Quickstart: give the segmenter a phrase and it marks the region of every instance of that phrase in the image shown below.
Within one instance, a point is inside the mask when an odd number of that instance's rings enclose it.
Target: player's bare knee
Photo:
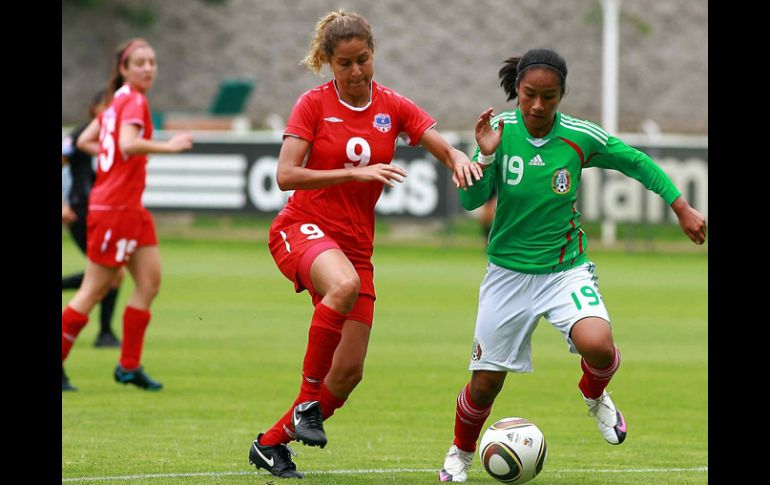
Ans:
[[[593,367],[602,369],[610,366],[613,362],[615,356],[614,345],[611,340],[608,342],[599,341],[591,343],[593,345],[586,346],[582,349],[580,351],[581,356]]]
[[[339,307],[343,309],[343,313],[349,312],[352,308],[358,296],[360,288],[360,280],[357,274],[352,276],[339,278],[330,288],[327,293],[327,296],[335,302],[336,302]]]
[[[136,286],[136,292],[140,294],[142,298],[148,301],[152,301],[156,297],[160,290],[160,278],[148,280],[141,283]]]
[[[349,277],[345,278],[341,281],[339,285],[339,289],[345,297],[349,299],[353,302],[357,299],[360,289],[360,279],[357,274],[354,274]]]

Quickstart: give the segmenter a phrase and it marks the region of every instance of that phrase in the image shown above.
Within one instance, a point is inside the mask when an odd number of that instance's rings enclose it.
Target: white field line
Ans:
[[[123,480],[135,480],[159,478],[174,478],[197,477],[214,477],[244,475],[262,475],[269,476],[268,472],[244,471],[236,472],[210,472],[188,473],[151,474],[116,476],[94,477],[62,478],[62,482],[77,482]],[[709,467],[701,467],[677,468],[649,468],[627,469],[548,469],[547,473],[551,474],[570,473],[669,473],[692,472],[707,472]],[[438,473],[438,470],[433,468],[425,469],[397,468],[393,469],[371,469],[349,470],[309,471],[304,475],[356,475],[379,474],[424,473]]]

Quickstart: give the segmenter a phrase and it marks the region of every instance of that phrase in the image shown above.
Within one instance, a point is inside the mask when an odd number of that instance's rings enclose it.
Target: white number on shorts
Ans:
[[[353,162],[360,162],[357,166],[362,167],[366,166],[370,160],[371,156],[371,149],[368,143],[364,138],[358,137],[354,137],[349,139],[346,146],[346,154],[349,160]],[[345,168],[351,168],[356,167],[355,163],[344,163]],[[360,146],[360,154],[358,154],[359,148]]]
[[[137,241],[133,239],[129,240],[125,239],[121,239],[116,242],[117,249],[115,258],[117,262],[123,262],[130,254],[134,252],[137,244]]]
[[[503,163],[501,164],[503,173],[503,181],[504,179],[508,185],[516,185],[520,183],[523,176],[524,166],[523,159],[518,156],[514,156],[509,159],[506,154],[503,159]]]
[[[101,149],[98,157],[100,169],[104,172],[109,171],[114,161],[115,149],[115,145],[113,135],[115,128],[115,118],[111,118],[105,117],[100,131],[99,139],[101,146],[107,152],[102,154]]]
[[[304,224],[300,226],[300,231],[304,234],[308,235],[307,239],[311,240],[320,238],[326,236],[323,232],[317,225],[313,224]]]
[[[287,252],[291,252],[290,245],[287,239],[287,236],[285,232],[281,230],[280,233],[284,241],[286,248]]]

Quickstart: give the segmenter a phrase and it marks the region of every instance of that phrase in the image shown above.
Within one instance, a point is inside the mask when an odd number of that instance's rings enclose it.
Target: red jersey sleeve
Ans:
[[[121,124],[135,124],[144,127],[145,121],[146,99],[139,93],[132,92],[131,97],[126,103],[123,109],[121,117]]]
[[[397,102],[399,117],[399,134],[404,133],[407,138],[407,143],[411,146],[416,146],[419,142],[426,131],[431,127],[435,126],[436,122],[431,116],[409,99],[401,95],[397,95],[393,98]]]
[[[312,96],[313,91],[308,91],[299,97],[293,108],[284,132],[284,136],[289,135],[294,135],[312,143],[314,139],[316,130],[317,122],[320,112],[320,108],[317,101]]]

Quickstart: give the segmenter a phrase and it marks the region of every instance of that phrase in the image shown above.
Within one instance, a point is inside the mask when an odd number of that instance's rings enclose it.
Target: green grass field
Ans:
[[[272,484],[280,481],[248,465],[248,449],[256,434],[272,425],[296,396],[311,309],[307,293],[297,295],[275,266],[264,242],[195,240],[161,235],[163,281],[145,341],[143,365],[166,386],[157,394],[115,384],[111,376],[119,351],[91,347],[98,328],[98,306],[66,362],[67,371],[78,392],[62,394],[62,481],[69,483]],[[568,353],[560,334],[543,321],[534,336],[534,374],[510,375],[488,422],[507,416],[522,416],[534,421],[547,437],[548,455],[543,471],[532,484],[702,484],[708,482],[708,304],[708,259],[706,251],[633,253],[592,250],[602,291],[614,323],[615,338],[623,353],[623,365],[609,388],[628,421],[629,438],[616,448],[603,441],[576,388],[580,373],[578,357]],[[364,380],[346,403],[325,426],[331,443],[323,450],[295,444],[297,469],[307,473],[304,484],[433,484],[452,439],[455,397],[467,379],[479,284],[486,268],[480,242],[478,247],[380,245],[374,254],[378,299]],[[62,238],[62,274],[81,270],[85,260],[65,233]],[[467,484],[494,483],[475,459]],[[121,292],[115,322],[117,328],[132,286],[128,277]],[[61,295],[64,306],[73,292]]]

